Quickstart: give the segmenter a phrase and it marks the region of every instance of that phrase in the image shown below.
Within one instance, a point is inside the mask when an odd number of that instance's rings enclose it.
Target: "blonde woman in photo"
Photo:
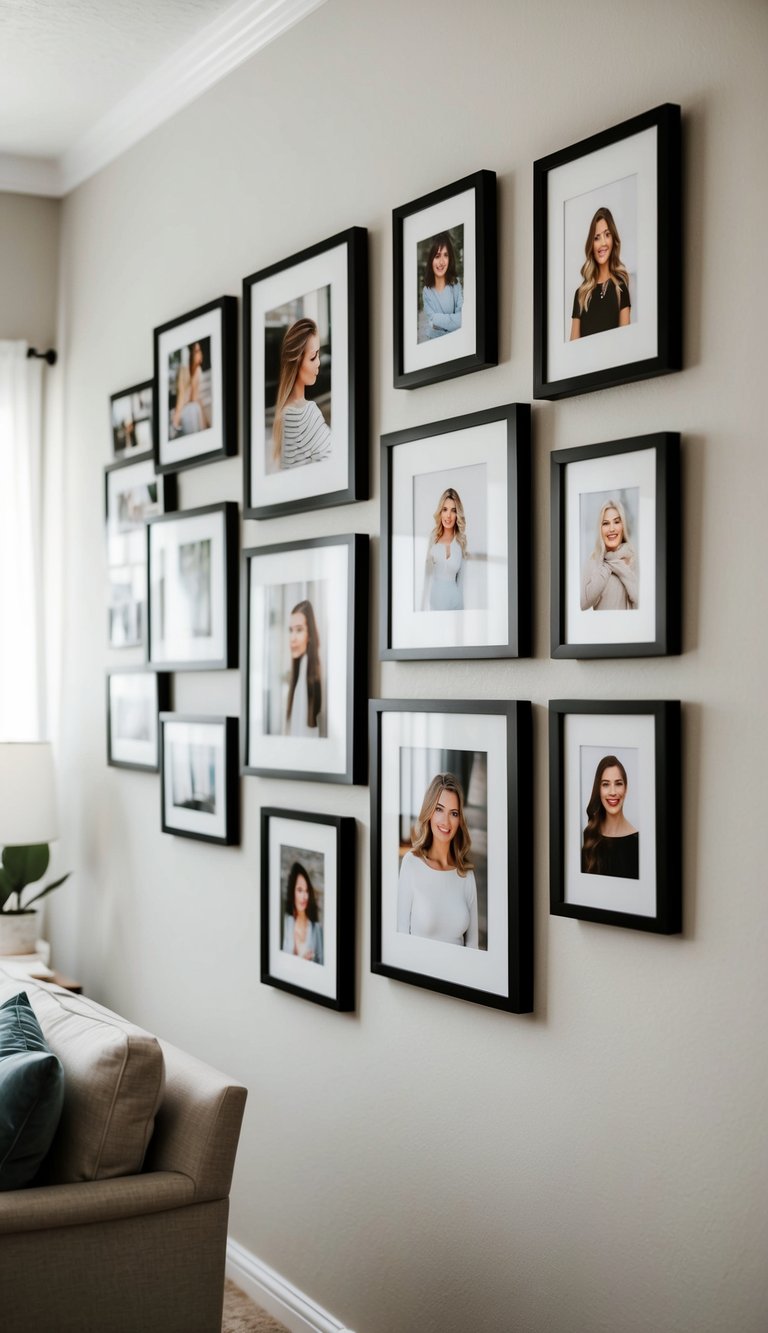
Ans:
[[[192,434],[209,428],[210,423],[201,396],[203,353],[200,342],[196,341],[189,345],[187,363],[180,366],[177,374],[175,407],[171,419],[171,437]]]
[[[425,794],[419,815],[413,830],[411,850],[406,853],[401,864],[398,885],[397,922],[398,932],[465,947],[479,948],[477,892],[474,870],[469,859],[471,840],[464,813],[464,795],[459,781],[451,773],[440,773],[433,778]]]
[[[423,608],[434,611],[447,610],[463,610],[463,582],[465,562],[469,556],[466,531],[467,527],[464,509],[458,492],[449,486],[442,494],[433,517],[434,526],[430,535],[427,556]]]
[[[305,390],[316,383],[320,369],[320,346],[318,328],[315,322],[308,318],[301,318],[288,328],[281,345],[280,368],[273,429],[273,461],[284,469],[292,468],[325,460],[331,453],[331,432],[318,405],[305,397]]]
[[[581,268],[582,282],[576,291],[573,304],[570,341],[630,324],[630,312],[629,275],[621,260],[621,240],[610,209],[600,207],[593,217],[585,243],[585,262]]]
[[[635,610],[638,606],[638,570],[636,554],[632,544],[624,509],[619,501],[609,500],[602,505],[598,517],[596,546],[582,569],[580,605],[582,610]]]

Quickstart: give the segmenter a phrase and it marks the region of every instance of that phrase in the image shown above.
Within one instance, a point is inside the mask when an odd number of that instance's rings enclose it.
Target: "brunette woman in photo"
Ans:
[[[323,934],[315,892],[308,872],[301,863],[294,862],[290,869],[287,888],[282,947],[283,951],[319,965],[323,963]]]
[[[312,604],[307,600],[302,600],[291,610],[288,627],[291,668],[285,727],[285,734],[294,737],[319,738],[319,716],[322,705],[322,696],[319,634]]]
[[[630,324],[630,312],[629,275],[621,260],[621,240],[610,209],[600,207],[593,217],[585,243],[585,262],[581,268],[582,282],[576,291],[573,304],[570,341]]]
[[[449,232],[444,232],[435,237],[430,248],[425,266],[422,302],[426,318],[426,339],[439,338],[462,327],[463,291],[458,276],[454,249]]]
[[[598,764],[587,809],[588,822],[583,835],[581,858],[582,873],[635,879],[639,879],[639,833],[624,815],[624,804],[627,792],[627,775],[624,766],[615,755],[606,755]]]

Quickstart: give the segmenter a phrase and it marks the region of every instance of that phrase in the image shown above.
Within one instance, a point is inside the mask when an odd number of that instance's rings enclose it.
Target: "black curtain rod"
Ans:
[[[30,347],[27,351],[27,359],[32,358],[38,358],[43,359],[51,366],[55,365],[57,361],[57,354],[56,350],[52,349],[42,352]]]

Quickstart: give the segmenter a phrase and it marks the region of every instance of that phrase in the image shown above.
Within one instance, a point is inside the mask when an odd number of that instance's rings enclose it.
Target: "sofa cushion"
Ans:
[[[72,994],[58,987],[30,981],[27,985],[30,1000],[48,1044],[61,1061],[65,1072],[64,1104],[59,1128],[40,1176],[44,1183],[66,1183],[114,1178],[140,1172],[164,1088],[163,1050],[155,1037],[85,997]]]
[[[48,1046],[26,994],[22,992],[7,1000],[0,1007],[0,1191],[17,1189],[31,1182],[50,1147],[61,1116],[64,1092],[64,1076],[61,1062]]]

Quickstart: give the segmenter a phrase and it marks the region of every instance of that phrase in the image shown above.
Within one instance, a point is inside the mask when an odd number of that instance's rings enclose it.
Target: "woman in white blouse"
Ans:
[[[423,609],[436,610],[463,610],[463,584],[464,564],[469,554],[467,545],[465,512],[459,495],[454,488],[449,487],[443,492],[434,515],[434,526],[430,535],[426,564],[426,573]]]
[[[466,947],[479,948],[479,936],[476,881],[469,855],[471,840],[464,814],[464,795],[458,780],[451,773],[440,773],[434,777],[425,794],[420,813],[412,834],[412,846],[402,860],[398,884],[397,932]]]

